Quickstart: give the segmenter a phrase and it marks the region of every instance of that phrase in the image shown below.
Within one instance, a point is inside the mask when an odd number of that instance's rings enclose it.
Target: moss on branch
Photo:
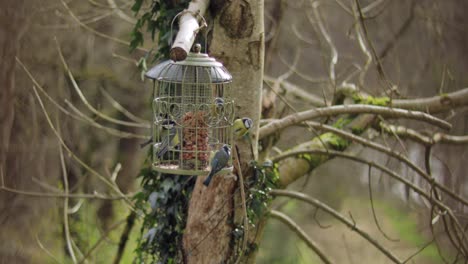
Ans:
[[[364,96],[357,94],[353,96],[352,97],[356,104],[362,104],[380,106],[386,106],[390,105],[391,101],[389,97],[378,97],[368,96]]]

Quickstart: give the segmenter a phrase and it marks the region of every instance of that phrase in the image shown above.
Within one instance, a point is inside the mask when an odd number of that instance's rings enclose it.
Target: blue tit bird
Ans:
[[[228,145],[224,144],[222,148],[216,152],[212,160],[211,161],[211,170],[208,176],[203,183],[206,187],[207,186],[209,185],[211,181],[213,176],[220,171],[228,164],[230,157],[231,153],[231,149]]]
[[[236,138],[240,138],[244,136],[249,132],[252,127],[253,123],[253,121],[249,118],[243,117],[245,118],[240,118],[235,120],[233,124],[233,131],[234,135]]]
[[[224,99],[223,99],[219,97],[218,97],[214,99],[214,104],[217,111],[221,110],[224,106]]]
[[[164,121],[161,132],[161,140],[157,153],[157,158],[162,159],[165,154],[166,154],[170,147],[174,147],[180,144],[178,129],[175,126],[175,122],[171,120],[167,120],[169,121]]]
[[[223,115],[224,105],[224,99],[220,98],[221,97],[216,97],[213,102],[212,111],[212,117],[218,118],[218,120],[220,116]]]
[[[161,120],[163,125],[173,124],[175,123],[171,120],[167,118],[167,114],[163,115],[159,115],[158,118],[158,120]],[[154,142],[153,138],[151,137],[145,141],[141,143],[140,144],[140,148],[143,148],[150,144]],[[155,129],[154,125],[152,128],[153,129]],[[160,127],[156,126],[156,129]],[[161,129],[157,130],[160,131],[160,130]],[[157,123],[156,121],[155,124]],[[157,121],[159,122],[161,121]]]

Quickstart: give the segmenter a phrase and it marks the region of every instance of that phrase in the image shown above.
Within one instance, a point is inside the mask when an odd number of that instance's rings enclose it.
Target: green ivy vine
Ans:
[[[279,178],[278,164],[268,160],[262,164],[258,164],[257,161],[251,161],[251,166],[253,169],[253,176],[247,179],[246,183],[248,188],[247,192],[246,205],[248,222],[250,226],[254,227],[264,215],[268,212],[270,203],[272,202],[273,198],[269,193],[272,189],[278,188]],[[242,239],[246,239],[243,237],[244,233],[244,227],[240,225],[233,229],[233,243],[237,244]],[[248,255],[258,248],[256,244],[249,244],[244,255]]]
[[[254,170],[253,177],[248,178],[247,183],[249,195],[247,199],[246,198],[247,215],[249,219],[249,223],[253,225],[265,214],[272,197],[268,194],[270,190],[276,188],[279,180],[278,165],[270,161],[267,161],[262,164],[257,164],[257,161],[252,161],[251,165]]]
[[[176,1],[172,0],[152,0],[150,4],[144,5],[145,0],[135,0],[132,9],[138,17],[138,19],[131,33],[130,47],[131,51],[144,44],[144,33],[151,33],[151,40],[155,40],[157,33],[157,51],[154,60],[168,58],[170,50],[171,36],[171,23],[174,17],[188,6],[189,0],[180,0]],[[173,34],[174,36],[177,32],[178,28],[177,23],[174,23]]]
[[[187,210],[190,197],[195,181],[195,177],[159,173],[150,167],[144,167],[140,173],[142,190],[135,197],[136,207],[144,220],[140,231],[139,246],[136,250],[137,256],[137,263],[181,263],[182,254],[181,253],[182,236],[186,223]]]
[[[158,173],[151,168],[151,151],[149,151],[148,157],[138,176],[141,180],[141,190],[134,197],[137,214],[143,222],[140,231],[136,253],[135,263],[183,263],[182,244],[182,237],[186,223],[189,200],[195,183],[195,177]],[[142,0],[135,0],[132,9],[138,19],[131,33],[130,51],[144,44],[145,34],[149,33],[152,40],[157,42],[157,47],[153,60],[167,59],[169,57],[171,38],[177,34],[178,26],[174,22],[173,33],[171,37],[171,24],[174,17],[188,6],[189,0],[153,0],[149,2]],[[266,214],[272,198],[269,194],[270,190],[277,187],[279,181],[278,166],[269,161],[262,164],[252,161],[251,163],[254,173],[247,181],[248,193],[246,204],[249,223],[253,227]],[[234,243],[243,239],[244,227],[240,225],[234,229],[232,234]],[[146,61],[150,56],[152,50],[140,59],[138,66],[142,71],[146,71]],[[250,243],[244,255],[257,249],[256,245]]]
[[[147,159],[138,176],[141,180],[141,191],[134,196],[137,213],[143,221],[136,251],[136,263],[180,263],[182,256],[180,247],[184,228],[186,224],[188,203],[194,186],[195,178],[186,176],[158,173],[151,168],[151,151],[149,151]],[[135,0],[132,9],[138,19],[131,33],[130,50],[132,51],[144,44],[144,33],[150,33],[152,41],[157,41],[157,48],[153,60],[167,59],[169,57],[171,37],[171,23],[174,17],[188,5],[189,0],[172,1],[168,0],[153,0],[148,3],[144,0]],[[150,56],[152,50],[140,59],[138,66],[142,72],[146,71],[146,61]],[[178,27],[175,22],[173,30],[176,35]]]

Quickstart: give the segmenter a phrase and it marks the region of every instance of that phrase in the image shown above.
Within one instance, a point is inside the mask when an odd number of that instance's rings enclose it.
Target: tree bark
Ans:
[[[14,187],[24,186],[25,171],[22,163],[30,156],[25,151],[24,143],[15,132],[18,121],[18,90],[15,86],[15,56],[17,56],[20,42],[26,22],[25,15],[25,3],[21,0],[2,1],[0,5],[0,82],[1,89],[0,94],[0,173],[5,185],[16,186]],[[34,242],[28,234],[34,227],[26,224],[31,220],[32,200],[28,201],[17,195],[0,192],[0,225],[2,229],[0,233],[0,240],[3,244],[0,248],[0,263],[27,263],[31,261],[31,247]]]
[[[237,117],[249,117],[255,122],[251,134],[251,144],[247,141],[240,141],[236,142],[239,152],[239,159],[244,177],[250,177],[249,162],[257,156],[258,131],[261,107],[261,90],[263,78],[264,46],[263,1],[249,0],[232,0],[234,1],[216,2],[215,11],[217,15],[214,19],[213,36],[210,47],[210,55],[223,63],[233,76],[233,93]],[[189,208],[187,223],[183,240],[184,253],[187,263],[223,263],[234,260],[237,256],[231,243],[233,227],[237,224],[242,223],[244,213],[236,190],[239,186],[231,179],[225,179],[221,177],[215,177],[209,187],[205,187],[201,184],[205,177],[198,177],[192,196]]]

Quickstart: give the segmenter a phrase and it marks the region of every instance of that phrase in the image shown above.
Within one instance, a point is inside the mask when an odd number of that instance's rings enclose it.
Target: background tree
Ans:
[[[303,257],[304,262],[320,259],[324,262],[353,262],[354,252],[359,252],[361,262],[380,260],[399,263],[411,258],[422,263],[439,261],[422,254],[431,251],[452,262],[464,261],[468,253],[464,231],[464,175],[466,152],[466,108],[468,97],[465,88],[464,31],[464,5],[451,0],[442,6],[432,0],[424,3],[401,1],[337,1],[299,2],[267,1],[264,8],[262,1],[195,1],[187,8],[197,10],[209,21],[208,45],[210,53],[222,61],[234,75],[235,87],[238,91],[237,114],[253,118],[256,126],[251,135],[254,153],[250,151],[249,142],[238,141],[240,168],[235,173],[244,178],[243,183],[216,177],[208,190],[201,186],[202,177],[193,180],[157,175],[146,169],[141,170],[143,188],[133,204],[127,196],[138,162],[136,140],[143,140],[148,123],[135,115],[148,107],[133,96],[140,73],[118,74],[133,69],[134,64],[108,63],[113,58],[133,62],[143,56],[137,65],[144,69],[144,59],[153,57],[147,52],[152,45],[145,27],[157,37],[159,56],[169,53],[168,41],[171,19],[188,5],[186,1],[135,2],[132,9],[138,12],[139,21],[130,16],[130,4],[89,2],[89,6],[81,3],[53,2],[50,7],[58,9],[58,20],[67,28],[80,26],[57,37],[58,46],[53,39],[54,33],[43,34],[55,56],[41,52],[45,58],[57,58],[46,67],[39,68],[37,54],[17,56],[17,77],[25,83],[18,89],[35,104],[35,111],[15,120],[27,123],[40,112],[44,133],[39,141],[63,139],[61,146],[47,152],[55,172],[37,181],[22,170],[12,170],[10,165],[27,156],[29,148],[11,148],[13,139],[2,141],[2,154],[7,148],[11,159],[2,161],[2,195],[14,195],[23,205],[7,204],[2,217],[18,214],[38,207],[24,197],[42,197],[42,201],[60,205],[55,218],[40,209],[34,219],[51,219],[63,227],[63,246],[66,256],[62,256],[52,243],[37,244],[31,237],[45,237],[36,231],[17,237],[32,247],[53,248],[54,256],[79,261],[87,259],[100,260],[95,251],[109,239],[118,241],[123,221],[114,222],[133,209],[147,211],[149,192],[166,188],[170,199],[160,208],[165,212],[166,206],[176,206],[180,219],[174,224],[158,214],[157,221],[148,222],[149,217],[138,217],[142,236],[156,224],[170,233],[173,243],[148,242],[148,236],[140,238],[137,253],[144,258],[151,256],[193,263],[245,262],[300,261],[289,254],[295,250],[305,255],[302,245],[316,252]],[[390,225],[389,208],[396,204],[400,205],[397,215],[399,223],[411,221],[423,226],[421,241],[411,242],[403,235],[395,235],[396,228]],[[270,217],[282,220],[306,242],[294,249],[295,240],[281,228],[276,228]],[[81,235],[97,228],[85,217],[98,211],[102,221],[95,237]],[[357,240],[372,244],[379,253],[367,255],[356,249]],[[364,190],[370,213],[367,219],[359,217],[364,205],[350,198],[361,199]],[[340,228],[342,223],[363,239],[352,239]],[[129,44],[137,50],[133,59],[122,55]],[[15,133],[19,142],[35,138],[27,134]],[[119,38],[122,32],[134,32],[128,42]],[[186,12],[186,20],[196,22],[200,17]],[[14,257],[18,251],[2,248],[2,253]],[[12,130],[2,119],[2,128],[7,136]],[[5,41],[4,46],[14,49],[20,44]],[[118,23],[105,22],[102,17],[115,17]],[[160,177],[150,185],[145,182],[146,177]],[[183,46],[186,52],[192,41],[189,35]],[[61,74],[40,75],[39,69]],[[127,228],[119,248],[125,248]],[[55,85],[46,76],[60,77]],[[26,185],[14,184],[11,179],[21,179]],[[14,222],[2,222],[2,228],[9,228]],[[174,59],[184,53],[180,50],[172,53]],[[4,57],[14,58],[14,52],[6,52]],[[101,52],[94,52],[95,47],[107,47]],[[1,106],[11,110],[14,106],[8,103]],[[67,198],[52,201],[43,197]],[[302,202],[312,205],[310,211],[306,209]],[[32,181],[37,185],[37,191],[29,186]],[[286,248],[288,257],[282,254],[281,247]],[[117,98],[120,104],[109,98],[109,94]],[[265,11],[266,30],[262,29]],[[71,88],[66,91],[50,86]],[[269,252],[261,251],[268,247],[275,248]],[[320,229],[332,222],[332,228]],[[12,70],[4,75],[13,78]],[[34,217],[24,214],[25,221]],[[118,138],[109,140],[108,133]],[[60,154],[61,147],[69,156]],[[384,197],[394,201],[390,205]]]

